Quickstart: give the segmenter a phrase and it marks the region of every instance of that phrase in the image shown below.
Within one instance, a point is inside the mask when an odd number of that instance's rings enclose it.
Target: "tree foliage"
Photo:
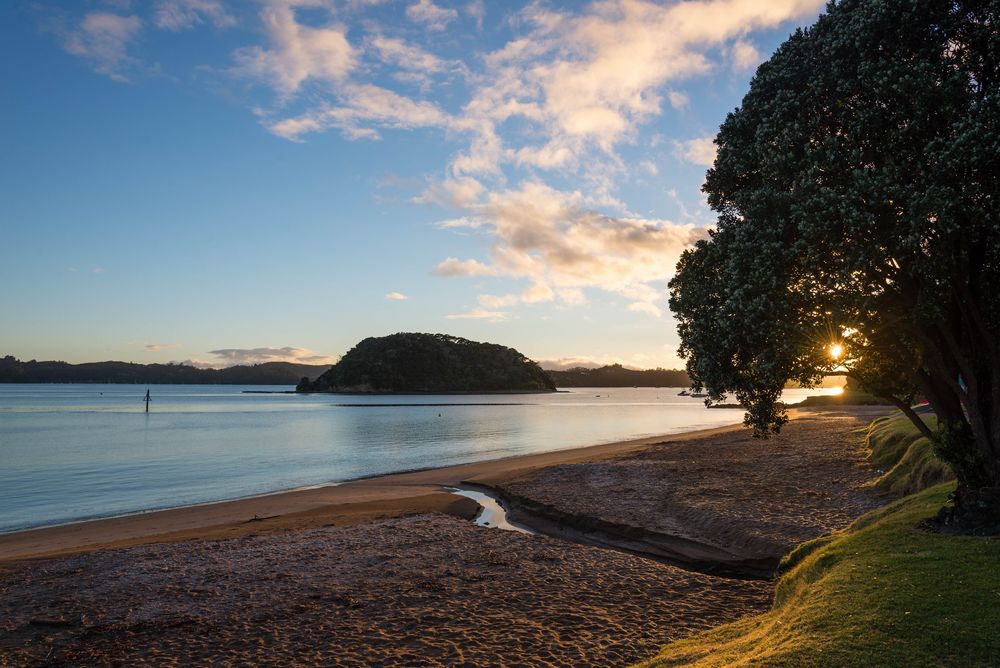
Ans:
[[[547,370],[546,372],[554,381],[557,387],[688,387],[690,383],[687,373],[682,370],[660,368],[640,370],[628,369],[618,363],[597,368],[576,367],[563,370]]]
[[[831,4],[813,27],[795,33],[756,74],[740,107],[728,116],[717,137],[718,155],[703,187],[718,218],[717,229],[682,257],[670,290],[690,376],[716,400],[731,391],[749,408],[745,422],[763,436],[774,431],[787,419],[777,399],[788,378],[808,386],[836,369],[844,369],[866,389],[891,400],[937,443],[960,479],[960,494],[980,506],[1000,484],[1000,118],[1000,1],[843,0]],[[943,428],[936,435],[908,408],[918,392],[929,400]],[[838,359],[830,355],[834,345],[843,348]]]
[[[490,343],[480,343],[444,334],[398,333],[390,336],[366,338],[360,342],[330,369],[312,383],[304,382],[297,387],[298,391],[369,392],[382,393],[427,392],[432,393],[514,391],[555,391],[552,381],[538,365],[514,349]]]

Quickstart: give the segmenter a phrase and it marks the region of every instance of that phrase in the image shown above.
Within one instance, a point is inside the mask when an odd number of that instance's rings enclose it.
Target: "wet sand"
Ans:
[[[672,531],[729,551],[762,554],[839,527],[879,501],[860,487],[871,476],[849,431],[867,419],[831,414],[793,422],[780,440],[760,443],[734,427],[389,476],[342,485],[1,536],[0,546],[0,665],[139,665],[244,664],[620,666],[652,656],[661,644],[769,607],[772,583],[705,575],[619,551],[474,526],[474,503],[437,490],[465,482],[490,485],[566,514],[655,533]]]
[[[787,425],[779,436],[769,440],[753,439],[748,431],[705,435],[683,441],[665,440],[622,456],[597,461],[565,463],[530,472],[514,479],[499,477],[487,481],[513,505],[512,520],[547,521],[554,527],[567,526],[610,542],[628,543],[637,549],[708,568],[725,561],[733,565],[731,571],[762,575],[773,572],[781,558],[800,542],[845,528],[855,518],[883,504],[884,500],[865,485],[874,478],[857,430],[867,425],[872,416],[860,413],[802,415]]]

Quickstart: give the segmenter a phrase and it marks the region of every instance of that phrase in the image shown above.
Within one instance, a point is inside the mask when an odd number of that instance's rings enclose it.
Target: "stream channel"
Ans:
[[[612,549],[697,572],[711,575],[744,579],[773,579],[778,565],[778,558],[743,558],[739,555],[722,551],[717,548],[681,538],[664,535],[653,541],[594,528],[578,528],[550,518],[530,514],[531,525],[510,520],[502,497],[493,489],[479,485],[471,486],[466,488],[442,487],[447,492],[471,499],[481,506],[474,520],[478,526],[518,532],[530,535],[543,535],[580,544]]]

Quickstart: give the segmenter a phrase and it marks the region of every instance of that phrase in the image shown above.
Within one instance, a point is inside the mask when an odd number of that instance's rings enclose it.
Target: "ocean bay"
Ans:
[[[145,414],[142,400],[147,386],[82,384],[0,384],[0,532],[228,499],[419,468],[435,467],[732,424],[742,420],[741,410],[705,409],[700,399],[677,396],[677,388],[579,388],[552,394],[494,395],[294,395],[284,386],[151,385],[151,411]],[[791,402],[808,394],[803,390],[788,390]]]

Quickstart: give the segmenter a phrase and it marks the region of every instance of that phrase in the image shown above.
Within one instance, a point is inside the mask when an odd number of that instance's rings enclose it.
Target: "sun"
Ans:
[[[832,358],[837,359],[843,354],[843,347],[839,344],[833,344],[830,348],[830,354]]]

